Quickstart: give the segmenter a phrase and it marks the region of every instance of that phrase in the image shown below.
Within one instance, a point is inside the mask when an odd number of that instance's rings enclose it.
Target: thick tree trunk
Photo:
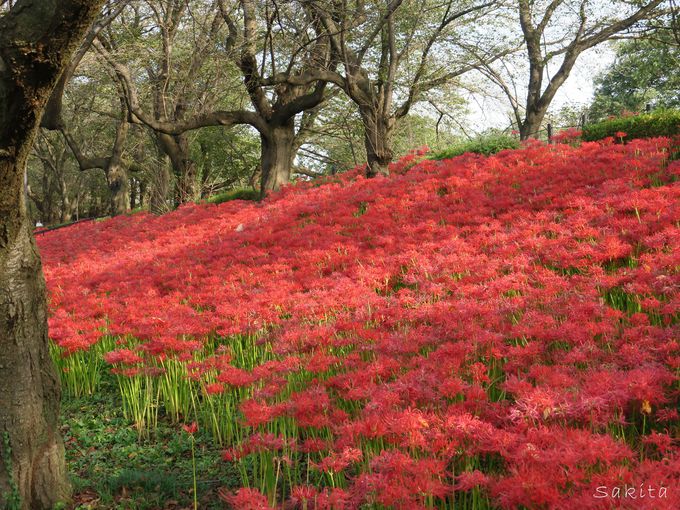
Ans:
[[[123,154],[129,130],[130,124],[123,118],[117,127],[115,140],[111,155],[107,162],[105,172],[110,194],[110,214],[114,216],[127,213],[130,208],[130,198],[129,181],[126,168],[123,162]],[[124,114],[127,113],[126,109],[126,105],[123,98],[121,98],[121,106],[125,109]]]
[[[540,132],[542,122],[546,114],[546,109],[540,109],[533,106],[527,108],[526,115],[523,122],[520,126],[520,140],[526,140],[530,138],[537,138]]]
[[[177,202],[181,204],[200,199],[200,188],[197,176],[197,168],[195,162],[191,159],[189,142],[186,134],[176,135],[159,134],[158,136],[162,150],[169,158],[176,178],[177,186]]]
[[[393,158],[393,151],[391,145],[391,136],[394,123],[394,119],[390,118],[386,118],[372,110],[361,111],[361,115],[364,126],[364,136],[367,161],[366,176],[370,178],[380,175],[389,175],[389,164]]]
[[[265,196],[268,192],[278,190],[282,185],[287,184],[290,180],[292,166],[295,155],[295,132],[293,119],[290,119],[285,125],[272,127],[267,133],[261,135],[261,195]]]
[[[116,138],[111,155],[107,162],[105,172],[110,194],[110,214],[114,216],[127,213],[130,208],[130,198],[129,181],[126,168],[123,163],[123,153],[129,130],[129,124],[123,119],[117,128],[116,134]],[[121,99],[122,106],[125,107],[125,102]]]
[[[23,181],[28,155],[35,138],[42,113],[53,89],[70,56],[101,7],[103,0],[19,0],[0,19],[0,474],[0,508],[19,508],[23,510],[50,509],[69,496],[62,441],[58,434],[59,398],[59,382],[49,355],[47,332],[45,287],[39,258],[27,216]]]
[[[125,167],[120,162],[111,164],[107,169],[106,176],[110,194],[110,211],[113,216],[127,213],[130,209],[130,196],[129,181]]]
[[[66,500],[69,494],[62,443],[57,426],[60,393],[59,383],[48,352],[45,290],[40,261],[27,218],[17,215],[2,224],[0,239],[0,435],[0,508],[4,508],[12,498],[17,498],[22,509],[51,509],[57,502]],[[4,190],[4,177],[12,173],[15,162],[0,159],[0,174]]]

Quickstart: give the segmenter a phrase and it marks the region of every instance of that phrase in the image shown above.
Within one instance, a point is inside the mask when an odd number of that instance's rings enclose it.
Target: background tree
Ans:
[[[221,65],[220,32],[224,25],[216,1],[194,0],[174,0],[168,1],[146,0],[129,6],[107,31],[99,34],[97,48],[130,76],[135,75],[135,82],[143,84],[142,100],[150,111],[149,116],[155,123],[176,124],[191,116],[212,109],[224,99],[224,91],[229,89],[233,74],[227,66]],[[200,177],[191,153],[191,142],[186,132],[169,133],[156,129],[152,130],[159,155],[158,174],[153,178],[152,207],[158,212],[165,210],[172,180],[164,161],[170,161],[176,185],[176,204],[200,198]],[[123,92],[128,93],[130,88],[123,82]]]
[[[125,146],[128,136],[130,126],[127,120],[127,108],[124,98],[118,96],[119,106],[119,117],[115,123],[114,135],[108,138],[113,141],[106,155],[88,157],[65,123],[61,124],[59,129],[72,152],[80,171],[99,169],[103,170],[107,182],[109,193],[109,213],[113,216],[126,213],[130,208],[130,186],[126,163],[123,159]]]
[[[294,169],[305,177],[314,177],[320,174],[332,174],[344,171],[365,163],[367,159],[366,154],[363,122],[352,101],[344,95],[338,95],[330,100],[320,113],[316,124],[311,128],[308,142],[301,147],[298,153],[299,164]],[[391,140],[394,157],[398,158],[418,147],[426,146],[435,151],[455,143],[462,134],[460,130],[453,120],[466,114],[465,107],[460,97],[454,95],[447,99],[444,94],[438,94],[433,106],[429,104],[418,107],[395,125]],[[444,114],[438,113],[437,108]]]
[[[680,73],[680,47],[668,32],[661,32],[650,38],[637,39],[623,42],[618,46],[616,60],[606,71],[595,80],[596,88],[595,96],[589,111],[589,120],[601,120],[611,115],[619,115],[623,112],[639,112],[644,110],[647,104],[656,108],[667,108],[680,107]]]
[[[0,190],[0,342],[0,459],[0,506],[36,510],[53,508],[58,501],[67,497],[68,491],[62,444],[57,428],[60,390],[48,350],[45,286],[40,263],[27,215],[24,187],[26,164],[47,101],[70,57],[98,13],[103,2],[92,0],[19,0],[0,15]]]
[[[92,208],[90,202],[95,195],[99,198],[102,185],[96,174],[80,172],[73,160],[70,150],[59,133],[42,130],[37,139],[27,169],[28,176],[27,195],[29,199],[29,215],[32,219],[32,223],[39,222],[46,225],[70,222],[79,217],[84,207]]]
[[[557,92],[569,76],[582,53],[634,27],[641,22],[659,14],[663,0],[650,0],[642,3],[623,0],[614,2],[604,2],[597,0],[515,0],[514,7],[526,55],[526,62],[504,62],[500,65],[483,65],[483,73],[499,86],[509,101],[522,139],[537,136],[544,118]],[[514,75],[525,71],[528,75],[525,85],[518,85]],[[524,101],[520,98],[521,90],[526,90],[526,97]]]
[[[468,27],[471,22],[488,14],[496,2],[485,2],[450,0],[442,2],[396,0],[364,2],[349,2],[333,0],[303,0],[305,4],[322,23],[342,64],[341,72],[323,71],[295,77],[293,83],[306,83],[322,77],[341,88],[356,105],[363,123],[368,176],[388,173],[388,164],[393,158],[392,135],[397,122],[409,113],[414,104],[425,99],[425,93],[449,82],[476,67],[477,63],[457,41],[456,32]],[[498,58],[498,48],[479,44],[475,56],[486,61]]]
[[[311,67],[331,65],[331,54],[327,40],[318,34],[318,28],[304,17],[304,12],[296,3],[258,2],[243,0],[230,4],[220,0],[218,14],[227,26],[226,44],[217,38],[218,29],[212,39],[214,46],[222,48],[222,58],[227,57],[239,71],[251,109],[234,103],[200,101],[201,107],[191,110],[182,108],[182,118],[164,118],[149,114],[139,93],[132,72],[124,65],[102,44],[98,49],[115,70],[125,87],[129,109],[134,120],[143,123],[162,136],[178,137],[185,136],[188,131],[210,126],[232,127],[236,125],[249,125],[257,130],[261,141],[261,188],[263,193],[275,189],[289,180],[296,148],[300,145],[300,138],[314,117],[313,109],[323,101],[326,82],[322,81],[312,84],[297,85],[284,83],[275,84],[264,77],[264,73],[277,73],[281,70],[289,75],[295,75]],[[214,85],[204,91],[206,95],[214,94],[216,89],[228,95],[231,81],[218,87]],[[296,117],[304,112],[308,113],[296,125]],[[187,75],[195,79],[196,72]],[[220,105],[233,109],[219,109]],[[215,20],[212,28],[220,25]]]

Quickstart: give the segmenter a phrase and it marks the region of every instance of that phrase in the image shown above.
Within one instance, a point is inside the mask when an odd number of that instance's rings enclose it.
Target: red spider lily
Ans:
[[[196,406],[210,406],[224,414],[201,427],[235,430],[223,458],[239,463],[247,477],[267,470],[278,485],[266,488],[263,478],[243,480],[245,485],[264,488],[222,495],[236,508],[264,508],[283,493],[290,508],[354,508],[375,504],[396,508],[443,507],[476,494],[494,507],[599,508],[594,488],[659,480],[670,487],[679,474],[677,433],[680,285],[680,163],[667,161],[672,139],[629,140],[623,145],[611,139],[574,145],[529,141],[522,149],[485,157],[470,154],[444,161],[423,160],[417,153],[396,164],[390,179],[368,180],[357,169],[320,182],[291,185],[260,203],[190,204],[162,217],[140,214],[58,230],[39,237],[50,295],[50,335],[73,360],[105,335],[117,337],[117,348],[105,357],[119,377],[158,378],[195,389]],[[294,464],[310,466],[323,483],[311,488],[306,477],[271,472],[272,465],[287,470]],[[648,508],[673,508],[673,496]]]
[[[192,422],[192,423],[187,425],[187,424],[182,425],[183,430],[186,432],[191,435],[195,434],[198,430],[198,425],[196,422]]]
[[[143,362],[143,359],[136,353],[128,349],[119,349],[105,354],[104,358],[107,363],[114,365],[136,365]]]
[[[220,499],[228,503],[234,508],[245,510],[269,510],[273,508],[269,504],[267,497],[256,489],[242,488],[237,490],[235,494],[231,494],[222,488],[218,492]]]

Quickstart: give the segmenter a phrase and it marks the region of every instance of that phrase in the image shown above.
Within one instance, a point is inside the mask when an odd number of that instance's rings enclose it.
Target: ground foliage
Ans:
[[[238,469],[242,490],[221,490],[220,497],[237,508],[508,508],[680,508],[678,437],[680,261],[680,161],[668,162],[670,139],[621,141],[610,139],[598,142],[546,145],[536,142],[489,157],[470,154],[443,161],[426,160],[417,152],[393,165],[391,178],[364,179],[359,169],[319,182],[291,185],[263,201],[189,205],[161,217],[139,214],[54,231],[39,237],[51,303],[50,329],[68,393],[96,393],[102,372],[112,366],[120,388],[124,412],[142,439],[154,434],[160,415],[180,423],[196,422],[224,451],[224,465]],[[594,498],[596,487],[667,486],[667,497],[623,501]]]
[[[625,133],[624,137],[633,138],[642,138],[666,136],[671,137],[680,135],[680,110],[668,109],[645,114],[629,114],[605,120],[584,126],[582,136],[584,140],[589,141],[598,140],[607,137],[617,137],[619,133]]]
[[[136,432],[124,415],[120,405],[120,397],[113,377],[105,375],[95,394],[79,397],[70,395],[63,399],[61,432],[65,440],[67,459],[72,482],[74,496],[69,508],[80,510],[109,509],[114,510],[181,510],[191,508],[193,499],[191,446],[189,436],[177,425],[161,419],[152,437],[140,440]],[[221,452],[208,433],[199,432],[196,436],[196,460],[199,476],[197,485],[200,508],[205,509],[223,508],[216,491],[223,486],[239,486],[238,472],[221,461]]]

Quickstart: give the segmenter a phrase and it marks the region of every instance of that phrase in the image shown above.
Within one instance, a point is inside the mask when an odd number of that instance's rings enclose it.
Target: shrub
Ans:
[[[520,141],[516,138],[505,134],[495,133],[480,136],[472,140],[463,142],[433,154],[430,158],[436,160],[449,159],[469,152],[488,156],[506,149],[516,149],[520,147]]]
[[[583,128],[583,141],[594,141],[609,137],[618,138],[617,133],[626,133],[625,139],[657,137],[661,136],[670,137],[680,134],[680,110],[661,110],[653,113],[621,117],[587,125]]]
[[[259,200],[260,196],[259,191],[249,188],[238,188],[214,195],[208,198],[206,202],[217,204],[233,200],[250,200],[254,201]]]

